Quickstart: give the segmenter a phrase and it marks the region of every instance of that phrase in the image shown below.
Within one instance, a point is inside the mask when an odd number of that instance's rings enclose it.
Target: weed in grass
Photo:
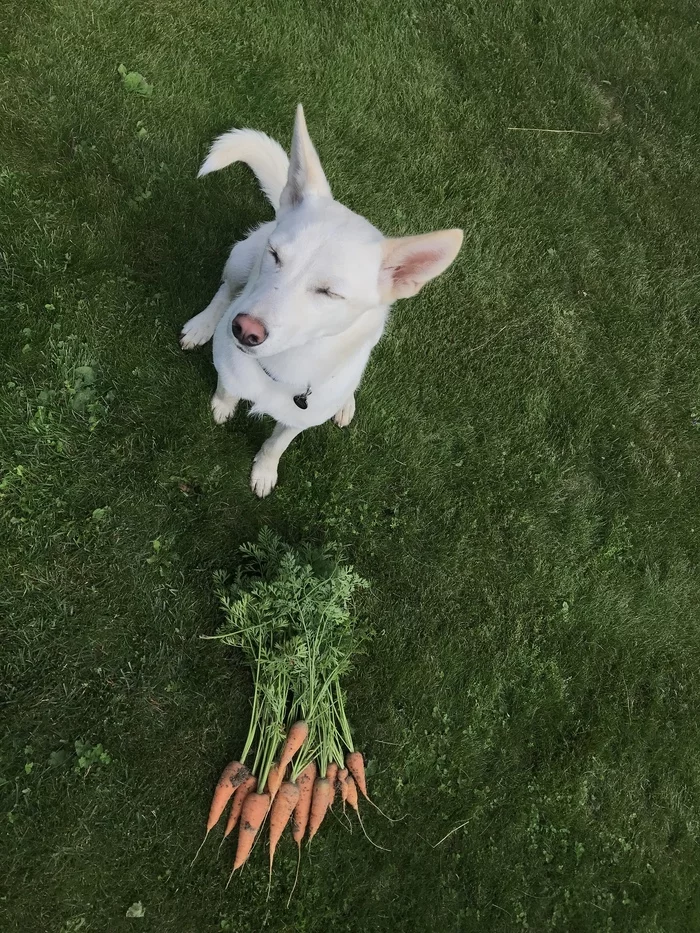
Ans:
[[[104,749],[101,742],[94,746],[85,743],[80,740],[75,740],[75,752],[78,760],[73,769],[77,772],[87,772],[99,767],[110,765],[112,762],[112,758]]]
[[[153,92],[153,85],[149,84],[143,76],[137,72],[129,71],[124,64],[120,64],[117,70],[122,80],[122,85],[127,92],[136,94],[145,97],[151,97]]]

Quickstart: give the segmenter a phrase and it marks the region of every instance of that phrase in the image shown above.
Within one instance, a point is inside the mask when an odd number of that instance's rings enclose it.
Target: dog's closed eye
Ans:
[[[332,291],[329,287],[326,286],[322,287],[318,287],[314,290],[317,294],[321,294],[333,299],[343,299],[344,296]]]
[[[271,246],[268,246],[268,250],[275,262],[277,266],[281,266],[281,260],[276,250]]]

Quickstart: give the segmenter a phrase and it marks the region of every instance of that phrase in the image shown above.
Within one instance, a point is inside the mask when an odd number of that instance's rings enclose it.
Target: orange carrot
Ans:
[[[236,790],[234,794],[227,824],[225,830],[224,839],[233,831],[237,823],[246,797],[252,792],[256,790],[257,784],[257,778],[251,774]]]
[[[283,773],[308,736],[308,726],[305,721],[299,720],[291,726],[288,733],[281,753],[279,767],[281,772]]]
[[[391,822],[397,822],[404,817],[397,819],[390,817],[380,809],[369,796],[367,791],[363,758],[361,752],[354,752],[346,755],[346,765],[354,779],[356,785],[370,804],[383,816]]]
[[[249,769],[239,761],[232,761],[226,767],[222,773],[217,784],[209,813],[207,824],[207,833],[215,826],[224,810],[230,798],[237,788],[250,774]]]
[[[241,815],[237,848],[233,871],[242,866],[248,858],[254,842],[261,827],[269,808],[270,800],[269,794],[255,792],[247,795],[243,804]]]
[[[346,780],[348,776],[348,772],[347,768],[338,769],[336,782],[340,790],[343,806],[343,810],[345,809],[345,805],[347,798],[347,789]]]
[[[363,759],[361,752],[354,752],[347,755],[345,760],[346,766],[352,775],[357,786],[365,798],[369,799],[367,791],[365,776],[365,771]]]
[[[329,805],[330,806],[334,805],[336,794],[336,783],[338,768],[338,763],[332,762],[327,766],[326,777],[331,785],[331,789]]]
[[[270,794],[271,802],[273,802],[280,787],[284,773],[284,770],[276,763],[274,761],[270,768],[268,775],[266,789],[269,794]]]
[[[332,783],[326,778],[317,778],[314,784],[310,815],[308,826],[309,832],[309,841],[312,840],[319,828],[326,814],[330,801],[332,790]]]
[[[317,771],[317,765],[312,761],[306,766],[297,779],[299,794],[292,818],[292,832],[294,840],[297,844],[298,850],[297,864],[294,883],[287,904],[288,908],[299,878],[301,855],[301,843],[307,826],[312,799],[312,793]]]
[[[347,803],[357,812],[359,813],[357,788],[355,781],[352,775],[348,775],[345,780],[346,798]]]
[[[300,792],[297,784],[287,781],[282,783],[277,796],[271,808],[270,819],[269,866],[271,874],[275,851],[280,838],[298,801]]]
[[[302,772],[297,781],[299,789],[299,797],[294,811],[292,825],[293,837],[299,848],[307,826],[312,799],[312,793],[317,770],[315,762],[311,762]]]
[[[355,811],[363,833],[369,842],[375,847],[384,851],[390,851],[374,842],[368,835],[363,823],[359,808],[357,787],[353,776],[350,775],[346,778],[345,783],[347,790],[347,802]]]

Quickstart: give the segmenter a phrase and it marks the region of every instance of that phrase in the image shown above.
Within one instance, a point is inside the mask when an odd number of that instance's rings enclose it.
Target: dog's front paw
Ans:
[[[205,310],[185,323],[180,334],[179,341],[182,349],[187,350],[206,344],[212,338],[216,325],[216,321],[212,319],[212,315]]]
[[[251,475],[250,485],[252,490],[258,498],[263,498],[269,495],[275,487],[277,483],[278,473],[277,471],[278,461],[263,456],[254,460]]]
[[[235,413],[238,402],[238,399],[229,395],[222,396],[217,392],[212,397],[210,405],[214,419],[217,424],[223,424],[232,418]]]
[[[341,428],[348,426],[352,420],[354,416],[356,408],[354,394],[345,404],[341,410],[337,412],[333,418],[334,423]]]

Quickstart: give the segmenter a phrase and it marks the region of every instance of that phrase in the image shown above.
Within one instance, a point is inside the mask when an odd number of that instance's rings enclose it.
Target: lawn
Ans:
[[[692,0],[518,0],[455,2],[265,0],[5,0],[0,25],[0,541],[2,733],[0,741],[0,926],[4,933],[161,933],[375,931],[617,931],[683,933],[700,927],[700,628],[700,378],[698,126],[700,122],[700,20]],[[207,405],[216,381],[208,347],[185,355],[176,343],[179,326],[211,300],[231,241],[271,213],[249,171],[240,165],[199,181],[194,176],[212,137],[235,124],[260,128],[288,145],[299,99],[336,196],[392,236],[462,225],[466,242],[454,268],[396,311],[360,388],[357,419],[346,432],[328,424],[299,436],[282,461],[279,488],[262,502],[247,488],[251,458],[271,425],[238,416],[225,429],[214,425]],[[377,632],[371,650],[348,682],[354,735],[367,754],[375,798],[386,811],[408,817],[392,826],[367,807],[366,826],[388,853],[331,819],[303,858],[300,885],[286,909],[296,861],[291,839],[281,845],[268,901],[264,852],[225,890],[232,852],[214,841],[190,870],[217,775],[247,732],[251,684],[234,651],[200,639],[220,625],[212,574],[235,566],[237,548],[266,525],[292,543],[335,541],[372,587],[359,606]],[[121,63],[144,76],[152,95],[131,92],[117,71]],[[146,914],[126,919],[136,901]]]

